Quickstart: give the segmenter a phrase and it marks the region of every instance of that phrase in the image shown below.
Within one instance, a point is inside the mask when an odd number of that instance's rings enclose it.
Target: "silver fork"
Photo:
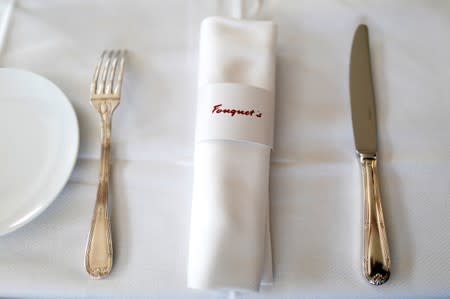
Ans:
[[[108,197],[109,183],[110,161],[111,135],[111,125],[113,112],[120,102],[121,89],[124,71],[125,51],[120,51],[112,50],[103,52],[99,62],[96,66],[90,90],[90,103],[96,109],[99,114],[101,123],[101,159],[99,181],[95,206],[85,254],[85,268],[91,277],[97,279],[102,278],[109,274],[112,268],[113,260],[113,252],[110,221],[108,213]]]

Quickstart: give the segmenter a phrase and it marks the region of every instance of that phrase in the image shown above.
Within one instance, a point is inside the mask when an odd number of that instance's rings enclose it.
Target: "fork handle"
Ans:
[[[102,120],[102,139],[101,158],[100,179],[97,193],[97,197],[92,220],[85,256],[85,266],[87,271],[91,277],[97,279],[102,278],[109,274],[112,268],[113,258],[113,252],[110,221],[108,213],[109,170],[110,144],[110,138],[111,122]]]
[[[361,163],[364,191],[363,215],[364,219],[363,248],[363,271],[366,278],[371,284],[380,285],[384,283],[389,279],[390,273],[390,263],[391,265],[388,243],[384,221],[379,184],[377,168],[377,162],[376,157],[361,157]]]

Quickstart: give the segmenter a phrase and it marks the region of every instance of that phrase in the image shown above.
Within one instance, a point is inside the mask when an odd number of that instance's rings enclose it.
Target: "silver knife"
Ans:
[[[356,151],[361,164],[364,196],[363,207],[363,252],[362,267],[364,276],[372,285],[381,285],[389,279],[391,262],[383,215],[377,168],[377,131],[374,93],[371,69],[368,30],[367,25],[359,25],[354,35],[350,64],[350,91],[353,131]]]

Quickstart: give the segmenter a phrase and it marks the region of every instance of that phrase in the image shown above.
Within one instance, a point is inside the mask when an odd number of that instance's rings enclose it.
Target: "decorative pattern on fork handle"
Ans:
[[[109,274],[112,268],[113,260],[113,252],[110,221],[108,210],[109,179],[110,163],[111,133],[112,114],[120,102],[120,95],[124,71],[125,51],[104,51],[99,62],[96,67],[91,85],[90,93],[92,106],[96,109],[99,114],[101,123],[101,161],[100,168],[99,183],[92,221],[85,254],[85,268],[91,277],[97,279],[102,278]]]

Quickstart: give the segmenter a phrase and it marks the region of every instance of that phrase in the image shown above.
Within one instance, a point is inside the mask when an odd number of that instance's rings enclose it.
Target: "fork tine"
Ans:
[[[119,65],[119,69],[117,78],[116,85],[114,89],[114,94],[116,95],[120,95],[121,91],[123,78],[124,74],[124,67],[126,50],[120,50],[118,55],[120,58]]]
[[[92,94],[96,94],[97,84],[100,72],[100,68],[101,68],[104,57],[106,55],[106,51],[103,51],[101,55],[100,59],[96,65],[93,77],[91,84],[90,93]]]
[[[109,66],[111,59],[112,51],[104,51],[108,53],[105,55],[106,59],[104,63],[103,62],[103,67],[101,71],[101,78],[98,80],[100,80],[98,83],[97,94],[105,93],[104,92],[104,88],[107,76],[107,71],[108,73]]]
[[[111,93],[112,89],[113,81],[115,77],[115,73],[118,60],[118,56],[120,55],[120,51],[111,51],[111,55],[113,58],[109,71],[107,75],[107,79],[105,89],[105,93],[107,94]]]

